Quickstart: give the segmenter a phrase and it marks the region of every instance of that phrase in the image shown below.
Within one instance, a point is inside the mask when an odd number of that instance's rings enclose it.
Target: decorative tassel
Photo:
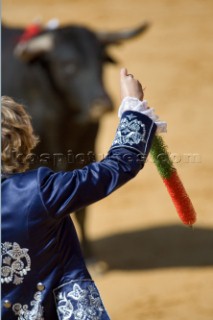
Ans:
[[[196,221],[196,213],[193,207],[191,200],[187,194],[182,182],[180,179],[171,159],[170,158],[163,140],[160,136],[156,135],[153,140],[151,151],[151,155],[156,166],[160,174],[173,202],[179,216],[182,221],[185,225],[192,226]]]
[[[42,26],[39,20],[37,22],[37,20],[31,24],[25,29],[23,33],[19,39],[19,42],[25,42],[31,39],[36,36],[42,32]]]

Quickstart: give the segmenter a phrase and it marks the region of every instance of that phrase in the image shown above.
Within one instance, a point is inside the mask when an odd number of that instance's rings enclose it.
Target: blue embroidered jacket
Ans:
[[[116,136],[107,156],[102,161],[92,163],[82,169],[66,172],[54,172],[45,167],[23,173],[13,174],[2,180],[2,262],[1,271],[2,293],[2,320],[9,320],[18,319],[53,320],[58,319],[107,320],[109,317],[102,303],[99,293],[86,268],[74,226],[69,214],[82,207],[87,206],[105,197],[134,177],[142,168],[147,157],[156,128],[155,124],[148,117],[136,112],[126,111],[123,115],[117,130]]]

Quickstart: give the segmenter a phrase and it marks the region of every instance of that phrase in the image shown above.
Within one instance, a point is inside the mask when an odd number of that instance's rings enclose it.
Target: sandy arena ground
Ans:
[[[107,66],[105,75],[106,85],[117,106],[119,105],[119,93],[118,76],[120,67],[125,66],[140,79],[146,88],[145,97],[161,117],[168,122],[168,133],[164,137],[180,175],[197,211],[197,222],[193,231],[182,225],[164,186],[150,158],[144,170],[130,183],[106,199],[90,207],[88,226],[89,234],[97,256],[108,264],[110,270],[101,276],[94,276],[112,320],[190,320],[213,320],[213,218],[212,205],[213,189],[212,180],[213,158],[212,148],[213,124],[213,0],[122,0],[60,0],[2,0],[2,19],[12,25],[24,26],[40,15],[45,22],[54,17],[59,18],[62,24],[67,23],[84,24],[96,30],[104,30],[113,31],[136,26],[145,20],[152,22],[150,30],[143,36],[127,42],[121,46],[108,48],[120,63],[116,66]],[[103,119],[96,152],[105,153],[112,141],[118,120],[116,111]]]

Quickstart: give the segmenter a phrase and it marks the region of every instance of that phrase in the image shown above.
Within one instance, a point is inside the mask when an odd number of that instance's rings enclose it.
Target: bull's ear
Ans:
[[[114,44],[118,44],[122,41],[133,38],[145,32],[150,27],[150,23],[146,22],[143,23],[137,27],[121,31],[117,32],[97,32],[96,34],[98,39],[105,45]]]
[[[50,51],[53,47],[54,42],[53,41],[53,34],[49,33],[48,33],[41,35],[24,42],[21,42],[15,47],[14,52],[15,56],[19,58],[21,60],[25,62],[30,62],[37,58],[43,53]]]

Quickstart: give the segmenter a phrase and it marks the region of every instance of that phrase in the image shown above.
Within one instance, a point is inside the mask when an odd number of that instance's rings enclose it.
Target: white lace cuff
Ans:
[[[122,113],[126,111],[130,111],[130,110],[139,112],[147,116],[154,121],[157,126],[157,133],[167,132],[167,123],[163,121],[160,121],[159,117],[155,114],[155,110],[153,108],[149,108],[146,100],[141,101],[138,99],[134,97],[126,97],[123,99],[118,111],[118,117],[121,118]]]

